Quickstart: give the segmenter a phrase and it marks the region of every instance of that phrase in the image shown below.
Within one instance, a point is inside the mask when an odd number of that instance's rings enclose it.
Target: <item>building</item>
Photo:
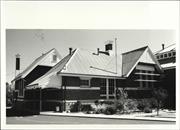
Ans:
[[[15,91],[14,95],[17,109],[21,109],[25,107],[24,104],[24,102],[30,102],[30,101],[24,98],[26,86],[33,82],[33,81],[37,79],[43,75],[47,72],[56,64],[61,60],[61,56],[60,55],[57,51],[56,49],[51,49],[51,50],[42,55],[36,59],[23,71],[16,76],[11,82],[14,87]]]
[[[72,50],[72,48],[69,49],[69,54],[62,59],[53,67],[47,72],[29,84],[24,87],[24,93],[23,98],[27,101],[23,103],[27,110],[32,111],[50,111],[55,110],[56,106],[60,106],[61,111],[68,110],[71,104],[79,100],[83,103],[91,103],[97,100],[112,100],[116,99],[116,89],[126,89],[129,98],[147,98],[151,97],[151,91],[153,87],[159,86],[160,78],[162,71],[161,67],[159,63],[156,59],[148,46],[147,46],[121,54],[113,54],[112,45],[113,44],[105,45],[105,51],[101,51],[98,48],[97,51],[92,50],[78,49]]]
[[[162,84],[163,88],[165,88],[168,92],[168,97],[166,101],[166,107],[171,109],[175,109],[176,103],[176,97],[175,99],[176,95],[176,48],[175,44],[173,44],[167,47],[164,46],[164,44],[162,44],[162,49],[156,52],[155,55],[157,59],[161,65],[161,66],[164,71],[164,79]]]

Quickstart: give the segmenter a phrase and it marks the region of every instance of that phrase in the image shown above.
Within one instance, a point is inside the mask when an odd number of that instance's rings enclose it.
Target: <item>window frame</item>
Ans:
[[[90,80],[92,79],[88,78],[82,78],[81,76],[80,81],[80,84],[79,82],[80,86],[80,87],[84,88],[88,88],[91,87],[91,83]],[[82,84],[81,82],[83,81],[87,81],[89,83],[87,84]]]
[[[164,54],[161,54],[160,57],[160,59],[164,59]]]
[[[156,58],[159,59],[160,59],[159,55],[157,55]]]
[[[176,52],[174,50],[172,53],[172,57],[175,57],[176,56]]]
[[[172,53],[170,51],[168,54],[169,59],[171,56],[172,58]]]
[[[57,62],[57,56],[58,55],[54,54],[52,56],[52,61],[53,63]]]
[[[166,53],[164,53],[164,58],[168,58],[168,54]]]

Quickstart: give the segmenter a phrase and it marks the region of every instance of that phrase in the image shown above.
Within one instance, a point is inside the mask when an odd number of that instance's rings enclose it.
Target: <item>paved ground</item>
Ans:
[[[8,125],[9,124],[170,124],[174,125],[175,123],[176,122],[172,122],[154,121],[149,121],[137,120],[133,120],[115,119],[105,119],[93,118],[75,117],[71,117],[53,116],[49,116],[37,115],[39,116],[35,116],[17,117],[7,117],[6,121]]]

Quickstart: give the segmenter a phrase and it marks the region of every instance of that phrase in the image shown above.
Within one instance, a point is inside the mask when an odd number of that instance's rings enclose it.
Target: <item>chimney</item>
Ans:
[[[109,40],[105,42],[105,52],[109,55],[113,55],[113,41]]]
[[[162,50],[164,50],[165,44],[162,44]]]
[[[16,54],[16,70],[20,70],[20,55],[18,54]]]
[[[109,51],[113,49],[112,46],[113,41],[108,40],[107,42],[106,40],[105,47],[105,51]]]
[[[72,48],[69,48],[69,55],[73,54],[72,53]]]

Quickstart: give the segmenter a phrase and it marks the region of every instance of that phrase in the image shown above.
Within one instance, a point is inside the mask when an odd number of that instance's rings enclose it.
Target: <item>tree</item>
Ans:
[[[6,106],[12,106],[13,100],[13,92],[11,88],[11,87],[7,81],[6,83]]]
[[[155,99],[156,99],[157,103],[157,117],[159,114],[159,110],[162,106],[164,101],[167,97],[168,96],[167,91],[167,90],[160,87],[161,88],[154,88],[153,90],[153,94],[152,94]]]

